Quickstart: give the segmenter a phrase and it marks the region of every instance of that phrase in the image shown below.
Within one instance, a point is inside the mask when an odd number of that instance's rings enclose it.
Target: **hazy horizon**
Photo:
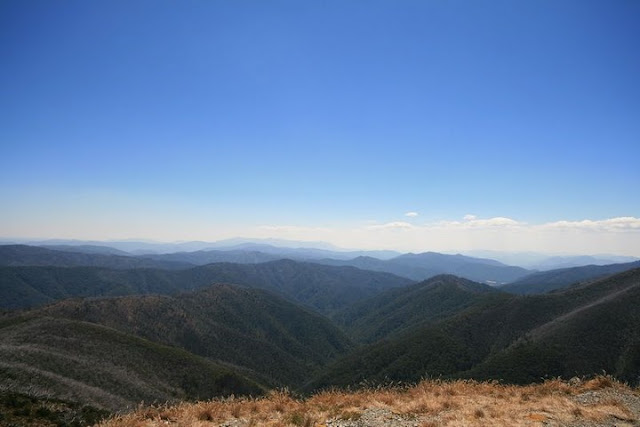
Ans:
[[[0,90],[0,237],[35,239],[149,239],[159,241],[214,241],[241,236],[327,242],[342,248],[451,252],[479,250],[640,256],[640,55],[640,2],[526,1],[517,2],[353,1],[217,1],[56,2],[8,0],[0,5]]]
[[[480,248],[457,250],[458,249],[438,250],[428,249],[407,250],[382,247],[343,247],[324,241],[310,241],[283,239],[268,237],[257,238],[237,236],[218,240],[179,240],[167,241],[139,238],[115,239],[88,239],[0,237],[0,245],[13,244],[38,245],[93,245],[117,247],[121,244],[137,244],[148,245],[149,249],[155,246],[166,248],[157,253],[170,253],[176,251],[196,251],[206,249],[219,249],[226,250],[230,247],[246,244],[266,245],[276,247],[298,249],[316,249],[339,252],[358,252],[362,251],[408,253],[440,252],[447,254],[462,254],[475,257],[486,258],[493,258],[509,264],[506,260],[516,256],[520,260],[511,264],[523,264],[522,260],[528,257],[534,259],[557,256],[562,257],[580,256],[601,257],[628,257],[640,259],[635,255],[602,251],[600,252],[541,251],[529,250],[500,250]],[[178,249],[173,247],[185,246],[187,249]],[[133,251],[139,252],[140,248]]]

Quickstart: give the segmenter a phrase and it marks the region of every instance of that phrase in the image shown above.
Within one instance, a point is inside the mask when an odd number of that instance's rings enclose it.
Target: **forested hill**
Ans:
[[[93,299],[74,299],[62,301],[35,311],[35,314],[98,324],[159,343],[179,347],[197,355],[248,369],[264,382],[274,385],[294,386],[306,380],[317,370],[352,348],[352,342],[326,318],[264,290],[221,284],[174,296],[162,296],[156,295]]]
[[[499,292],[495,288],[451,275],[439,275],[425,281],[405,287],[390,289],[375,296],[356,303],[337,313],[334,319],[346,329],[355,339],[365,342],[372,342],[398,334],[411,328],[440,320],[451,316],[473,305],[481,302]]]
[[[330,367],[314,383],[315,387],[356,384],[362,381],[416,381],[425,376],[461,377],[479,379],[495,379],[523,383],[537,381],[545,377],[568,377],[593,374],[604,371],[636,384],[640,370],[640,319],[637,314],[640,306],[640,269],[634,269],[591,283],[555,293],[531,296],[517,296],[499,292],[489,293],[483,301],[440,321],[411,329],[402,335],[362,347]]]
[[[121,411],[135,408],[140,402],[159,403],[247,394],[255,395],[264,393],[266,388],[233,368],[190,353],[183,349],[157,343],[107,327],[78,320],[56,318],[39,313],[29,313],[0,319],[0,397],[7,396],[15,401],[15,394],[23,394],[29,402],[54,398],[113,411]],[[47,404],[48,410],[57,409],[58,404]],[[70,418],[63,425],[72,424]]]
[[[387,289],[411,284],[411,280],[387,273],[366,271],[351,267],[330,266],[285,260],[259,264],[241,264],[221,263],[181,270],[147,269],[115,270],[91,267],[64,268],[60,267],[0,267],[0,308],[18,308],[33,307],[70,297],[116,296],[144,294],[172,294],[201,288],[217,282],[239,284],[269,290],[280,294],[294,301],[328,314]]]

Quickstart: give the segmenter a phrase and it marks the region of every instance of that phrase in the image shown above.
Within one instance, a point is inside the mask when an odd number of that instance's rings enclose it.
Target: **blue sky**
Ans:
[[[416,250],[496,248],[496,232],[504,249],[533,249],[640,254],[640,6],[638,1],[237,1],[6,1],[0,2],[0,198],[0,237],[147,238],[162,240],[209,240],[237,236],[309,238],[355,247],[381,246]],[[574,246],[561,246],[567,235],[540,240],[539,227],[562,224],[584,233]],[[468,227],[491,228],[485,237],[469,238]],[[460,229],[434,234],[433,229],[458,222]],[[375,230],[395,230],[383,237]]]

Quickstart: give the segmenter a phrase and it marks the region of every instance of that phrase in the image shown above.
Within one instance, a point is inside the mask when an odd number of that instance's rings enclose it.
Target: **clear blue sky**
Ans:
[[[263,1],[39,1],[3,0],[0,4],[0,182],[2,236],[87,237],[93,217],[95,229],[118,223],[118,236],[167,238],[166,230],[182,222],[201,225],[203,237],[214,237],[225,227],[239,233],[259,225],[293,225],[303,227],[341,227],[406,220],[406,211],[419,212],[414,223],[457,220],[470,213],[480,218],[506,217],[530,224],[640,216],[640,2],[633,0],[425,1]],[[138,226],[147,219],[158,227],[157,235]],[[74,221],[85,222],[85,231],[72,232]]]

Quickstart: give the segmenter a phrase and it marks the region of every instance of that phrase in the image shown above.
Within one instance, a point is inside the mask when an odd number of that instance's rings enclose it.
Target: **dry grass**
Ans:
[[[584,422],[601,423],[611,419],[633,421],[638,420],[637,408],[630,408],[620,396],[630,396],[636,402],[640,402],[639,392],[606,377],[599,377],[592,380],[569,383],[558,380],[551,380],[541,384],[522,386],[503,385],[493,382],[457,381],[453,382],[425,381],[411,387],[368,389],[349,392],[337,391],[325,391],[306,399],[296,399],[286,391],[275,391],[261,399],[233,398],[165,407],[146,407],[129,414],[113,418],[102,423],[103,427],[112,426],[136,427],[172,424],[194,426],[219,425],[226,422],[239,426],[321,426],[329,419],[356,421],[368,410],[375,408],[388,410],[404,418],[425,426],[458,425],[501,425],[505,426],[536,425],[549,421],[557,425],[568,425]],[[575,397],[582,396],[599,396],[591,401],[582,403]]]

